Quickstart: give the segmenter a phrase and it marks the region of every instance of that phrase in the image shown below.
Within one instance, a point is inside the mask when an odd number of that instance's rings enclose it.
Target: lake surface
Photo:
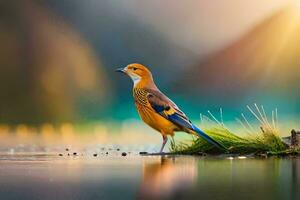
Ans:
[[[272,158],[266,159],[246,158],[233,158],[178,156],[141,156],[133,153],[124,157],[120,155],[100,155],[96,157],[83,155],[75,156],[66,156],[36,154],[4,154],[0,156],[0,199],[8,200],[13,199],[117,199],[233,199],[300,199],[300,158]]]

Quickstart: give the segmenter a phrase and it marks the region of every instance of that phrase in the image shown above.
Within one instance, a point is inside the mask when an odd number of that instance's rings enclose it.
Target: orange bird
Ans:
[[[140,116],[143,121],[151,127],[161,133],[163,141],[160,151],[161,153],[163,151],[164,147],[168,140],[167,136],[169,135],[173,137],[175,131],[181,131],[202,137],[203,139],[221,149],[226,149],[224,146],[206,134],[202,131],[190,121],[184,113],[179,109],[177,105],[166,96],[159,90],[154,82],[151,72],[146,67],[138,63],[128,64],[125,68],[118,69],[115,71],[125,73],[132,79],[133,83],[133,94],[135,105]]]

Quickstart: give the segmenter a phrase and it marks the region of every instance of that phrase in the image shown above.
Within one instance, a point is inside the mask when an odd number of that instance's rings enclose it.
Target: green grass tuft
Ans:
[[[284,143],[280,137],[277,122],[277,109],[274,113],[272,110],[272,118],[270,123],[265,113],[263,106],[262,105],[260,109],[255,103],[254,105],[256,110],[252,109],[248,106],[247,107],[249,110],[260,123],[260,131],[255,132],[253,127],[248,121],[242,113],[243,121],[238,119],[237,121],[243,126],[248,134],[247,136],[239,136],[226,128],[222,120],[222,110],[220,110],[221,116],[221,122],[217,120],[215,116],[214,116],[209,112],[211,118],[204,116],[209,121],[214,121],[216,125],[212,128],[208,129],[204,129],[204,132],[225,146],[229,151],[223,150],[223,151],[218,149],[201,138],[197,138],[190,142],[189,144],[185,143],[180,143],[176,145],[174,141],[171,142],[171,152],[179,154],[188,154],[211,153],[216,153],[245,154],[261,154],[274,155],[295,154],[299,154],[299,149],[290,149],[288,145]],[[201,114],[201,118],[203,117]]]

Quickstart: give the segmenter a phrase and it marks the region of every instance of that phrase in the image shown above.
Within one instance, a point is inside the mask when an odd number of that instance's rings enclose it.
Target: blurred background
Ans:
[[[152,70],[155,80],[163,92],[176,102],[192,119],[199,120],[199,114],[209,110],[217,114],[222,106],[224,120],[230,122],[246,110],[246,105],[263,104],[269,114],[272,109],[278,108],[280,119],[293,125],[284,125],[286,130],[299,127],[300,105],[300,0],[245,1],[239,0],[221,0],[217,1],[199,0],[175,1],[169,0],[161,1],[155,0],[151,1],[129,0],[124,1],[80,0],[38,0],[10,1],[0,1],[0,124],[0,131],[2,139],[12,134],[23,135],[29,133],[44,134],[44,140],[51,141],[51,133],[58,132],[65,135],[67,144],[71,140],[69,134],[83,126],[89,126],[85,129],[87,134],[105,132],[106,136],[99,136],[99,141],[112,141],[105,138],[112,133],[128,132],[145,133],[152,132],[148,136],[158,142],[161,138],[138,120],[138,116],[133,105],[131,90],[132,84],[129,78],[115,73],[114,69],[135,62],[143,63]],[[132,142],[143,140],[142,136],[132,136]],[[125,133],[123,138],[130,140]],[[122,137],[115,137],[121,141]]]

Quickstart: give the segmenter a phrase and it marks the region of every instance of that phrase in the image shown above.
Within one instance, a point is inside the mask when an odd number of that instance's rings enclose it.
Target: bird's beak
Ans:
[[[114,71],[118,72],[125,73],[125,72],[124,68],[119,68]]]

